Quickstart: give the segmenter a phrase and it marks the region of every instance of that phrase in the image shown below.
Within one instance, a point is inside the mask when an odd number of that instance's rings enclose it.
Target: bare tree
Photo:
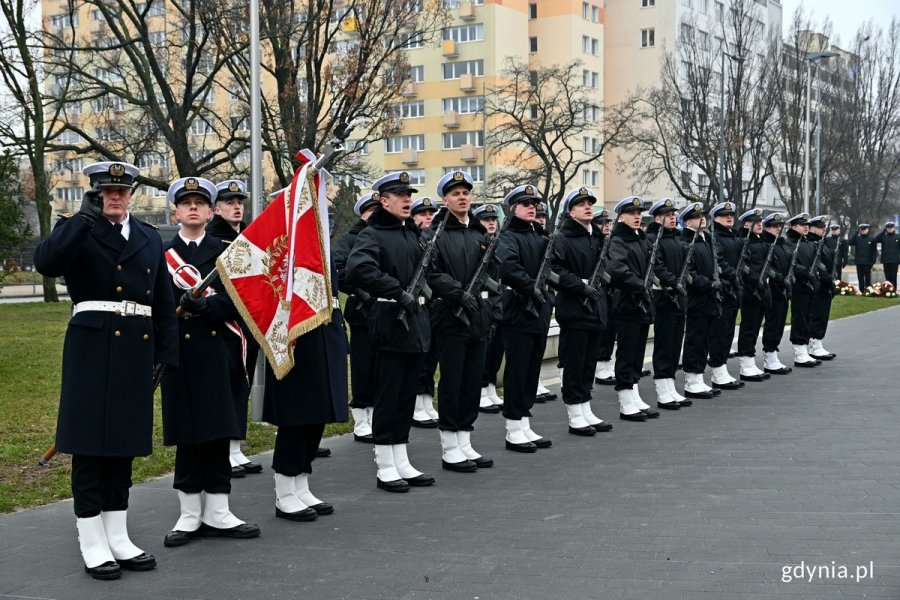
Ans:
[[[603,107],[601,93],[582,84],[582,64],[579,60],[567,64],[534,67],[516,59],[509,59],[503,72],[500,85],[486,94],[485,110],[491,123],[485,142],[493,155],[501,155],[506,166],[490,178],[490,195],[501,196],[503,189],[528,182],[538,185],[555,215],[562,200],[580,171],[590,166],[601,172],[604,154],[621,143],[627,126],[635,113],[634,101],[626,101],[617,106]]]
[[[772,59],[780,43],[777,37],[766,36],[760,7],[752,0],[735,0],[724,9],[714,31],[702,33],[686,20],[680,24],[680,41],[675,52],[667,52],[663,56],[658,87],[642,91],[638,118],[631,129],[620,168],[628,172],[638,184],[647,186],[661,179],[667,180],[680,197],[709,204],[718,200],[719,195],[741,208],[754,207],[770,174],[776,148],[772,142],[776,105],[769,88],[775,74]],[[720,164],[720,144],[724,109],[724,163]],[[724,98],[721,90],[723,74],[725,83]],[[724,164],[724,179],[719,173]]]

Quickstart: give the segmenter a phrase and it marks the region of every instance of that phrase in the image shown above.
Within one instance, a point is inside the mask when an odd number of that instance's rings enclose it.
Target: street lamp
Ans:
[[[810,132],[811,86],[812,82],[811,73],[812,63],[821,59],[827,59],[838,55],[837,53],[829,51],[824,51],[820,52],[811,52],[806,54],[805,59],[807,66],[807,90],[805,144],[805,162],[803,180],[803,192],[804,212],[809,212],[809,181],[810,159]],[[817,157],[817,204],[816,208],[818,212],[818,179],[819,161]],[[818,82],[817,84],[817,103],[818,101]],[[818,117],[818,105],[817,107],[817,119]],[[818,70],[816,74],[818,78]]]
[[[724,202],[725,168],[724,164],[725,160],[725,113],[726,109],[725,88],[725,59],[726,57],[740,64],[746,60],[746,57],[733,55],[727,52],[723,52],[721,58],[720,91],[720,129],[719,152],[719,190],[718,188],[719,203]]]

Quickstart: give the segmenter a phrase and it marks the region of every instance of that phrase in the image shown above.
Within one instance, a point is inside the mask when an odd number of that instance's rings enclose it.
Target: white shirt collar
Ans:
[[[125,220],[121,222],[122,227],[121,234],[127,241],[129,239],[131,226],[130,225],[130,213],[126,211],[125,216]],[[112,221],[109,222],[114,225]]]
[[[189,245],[190,242],[195,242],[198,247],[202,242],[205,237],[205,231],[198,239],[191,239],[187,238],[183,235],[183,231],[178,231],[178,235],[185,244],[185,245]]]

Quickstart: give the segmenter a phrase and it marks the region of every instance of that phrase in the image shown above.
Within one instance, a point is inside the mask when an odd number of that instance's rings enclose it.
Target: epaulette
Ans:
[[[74,214],[70,212],[64,212],[59,214],[59,218],[63,219],[67,219],[71,218],[75,215]]]
[[[140,221],[142,224],[155,230],[157,230],[160,228],[156,225],[148,222],[143,221]]]

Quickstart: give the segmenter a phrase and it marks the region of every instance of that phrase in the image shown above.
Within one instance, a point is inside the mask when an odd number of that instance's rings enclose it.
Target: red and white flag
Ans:
[[[324,188],[329,174],[323,170],[312,176],[311,169],[315,156],[306,149],[297,154],[302,163],[295,173],[293,180],[217,259],[217,268],[225,288],[237,307],[254,337],[263,350],[277,379],[282,379],[293,367],[293,345],[297,337],[331,321],[332,300],[327,237],[327,199]]]

